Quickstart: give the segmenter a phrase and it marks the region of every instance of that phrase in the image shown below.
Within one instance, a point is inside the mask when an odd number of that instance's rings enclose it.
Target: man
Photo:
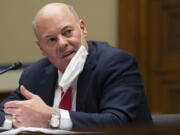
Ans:
[[[34,29],[37,39],[37,44],[41,50],[43,55],[47,57],[42,59],[28,67],[23,73],[19,82],[19,88],[6,99],[1,105],[1,119],[0,124],[5,124],[4,119],[12,121],[14,127],[28,126],[37,127],[47,127],[70,130],[74,128],[91,127],[106,127],[130,124],[150,124],[152,121],[147,105],[146,99],[143,88],[143,82],[140,76],[134,57],[120,50],[110,47],[107,43],[91,41],[86,41],[88,33],[84,21],[80,19],[72,7],[62,3],[50,3],[41,8],[36,15],[33,24]],[[67,96],[65,93],[71,93]]]

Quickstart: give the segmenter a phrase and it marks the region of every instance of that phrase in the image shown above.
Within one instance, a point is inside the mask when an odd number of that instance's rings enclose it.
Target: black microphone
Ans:
[[[0,74],[0,75],[10,70],[15,70],[20,68],[21,66],[22,68],[22,63],[20,62],[16,62],[14,63],[7,68],[1,71]]]

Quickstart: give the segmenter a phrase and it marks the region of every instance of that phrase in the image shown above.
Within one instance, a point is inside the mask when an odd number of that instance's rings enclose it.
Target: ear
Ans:
[[[83,34],[85,38],[87,38],[88,32],[86,28],[86,26],[85,22],[81,19],[79,23],[80,25],[80,29],[81,29]]]
[[[45,56],[46,56],[46,55],[42,48],[39,40],[36,40],[36,45],[40,48],[41,52],[42,55]]]

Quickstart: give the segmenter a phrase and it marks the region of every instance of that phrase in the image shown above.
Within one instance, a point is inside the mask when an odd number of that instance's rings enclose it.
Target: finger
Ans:
[[[24,101],[12,101],[8,102],[4,104],[4,108],[19,108],[17,107],[21,106],[21,103],[22,105]]]
[[[5,119],[11,120],[11,117],[13,116],[9,115],[5,115]]]
[[[5,108],[4,111],[6,114],[11,115],[11,116],[16,114],[16,115],[20,114],[17,112],[19,112],[17,108]]]
[[[17,128],[21,126],[21,122],[20,122],[16,119],[12,119],[12,122],[13,128]]]
[[[14,128],[23,127],[27,126],[25,124],[25,122],[24,124],[21,116],[14,115],[16,116],[14,118],[12,115],[11,120]]]
[[[20,91],[23,96],[27,99],[32,99],[35,95],[29,91],[22,85],[20,87]]]

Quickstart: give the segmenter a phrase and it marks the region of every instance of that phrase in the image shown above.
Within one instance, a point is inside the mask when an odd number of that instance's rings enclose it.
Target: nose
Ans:
[[[59,35],[58,38],[58,48],[63,51],[68,45],[68,42],[66,37]]]

